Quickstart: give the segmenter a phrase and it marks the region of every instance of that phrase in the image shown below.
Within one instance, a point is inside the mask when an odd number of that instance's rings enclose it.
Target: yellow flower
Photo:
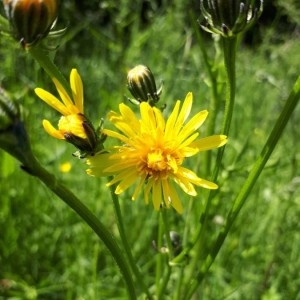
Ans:
[[[50,106],[62,114],[58,124],[58,130],[47,120],[43,120],[43,126],[47,133],[58,139],[64,139],[75,146],[81,151],[73,154],[81,158],[87,155],[94,155],[98,148],[101,148],[102,141],[96,133],[94,127],[84,114],[83,107],[83,87],[81,78],[76,69],[72,69],[70,76],[70,85],[72,93],[72,99],[68,94],[68,93],[57,79],[53,78],[54,83],[62,101],[61,101],[49,92],[40,88],[35,88],[35,93],[45,102]]]
[[[82,124],[85,119],[83,112],[83,87],[81,79],[76,69],[72,69],[70,76],[70,84],[74,101],[70,97],[66,91],[58,80],[54,78],[52,79],[61,98],[62,102],[53,95],[44,89],[38,88],[35,89],[35,93],[45,102],[50,106],[59,112],[63,115],[60,119],[58,126],[58,130],[47,120],[43,120],[43,126],[46,132],[52,136],[58,139],[64,139],[66,138],[65,134],[71,134],[79,137],[84,139],[88,137],[87,136]]]
[[[180,110],[180,101],[177,102],[169,118],[165,121],[161,111],[145,102],[140,103],[140,121],[131,109],[123,103],[119,106],[120,114],[113,112],[109,113],[109,120],[121,133],[110,130],[102,130],[105,135],[119,139],[124,144],[112,148],[110,153],[99,153],[93,157],[89,157],[87,162],[90,167],[87,171],[88,174],[96,176],[115,175],[108,185],[118,184],[114,193],[120,194],[134,184],[137,184],[132,195],[134,201],[143,187],[145,203],[148,203],[151,196],[155,210],[159,210],[162,204],[168,207],[173,206],[177,212],[182,213],[183,208],[175,187],[174,182],[187,194],[193,196],[197,195],[194,185],[209,189],[215,189],[219,187],[214,183],[200,178],[192,171],[182,166],[185,158],[193,156],[199,152],[223,146],[227,141],[227,137],[223,135],[217,135],[203,138],[196,140],[199,134],[196,130],[202,125],[209,113],[205,110],[199,112],[186,123],[191,110],[193,98],[192,93],[188,93]]]
[[[67,162],[60,164],[59,168],[60,170],[60,172],[65,173],[69,173],[71,170],[72,166],[70,162]]]

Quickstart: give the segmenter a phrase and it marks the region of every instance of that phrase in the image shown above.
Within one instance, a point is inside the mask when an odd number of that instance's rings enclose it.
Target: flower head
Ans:
[[[57,17],[58,9],[58,0],[4,0],[4,6],[6,13],[14,32],[15,37],[17,38],[24,47],[29,47],[35,44],[40,40],[46,36],[47,36],[49,32]]]
[[[43,126],[46,132],[57,139],[64,139],[76,146],[80,150],[87,152],[92,152],[94,151],[98,141],[94,128],[84,114],[83,101],[84,101],[83,94],[83,85],[79,74],[76,69],[72,69],[70,76],[70,83],[73,100],[68,94],[68,93],[57,79],[53,78],[54,83],[62,101],[61,101],[49,92],[40,88],[35,88],[35,93],[45,102],[50,106],[62,114],[58,124],[58,130],[47,120],[43,120]]]
[[[146,66],[142,65],[138,65],[129,71],[127,75],[127,85],[130,92],[135,100],[129,99],[131,102],[139,104],[141,102],[148,102],[152,107],[157,102],[162,91],[162,86],[157,90],[154,76],[150,69]]]
[[[200,0],[200,6],[202,13],[205,18],[207,22],[207,26],[201,26],[205,31],[222,35],[224,37],[231,37],[237,34],[246,30],[258,19],[262,12],[263,6],[263,0],[253,0],[255,1],[247,0]]]
[[[146,101],[140,104],[141,119],[137,118],[132,110],[124,104],[119,104],[120,114],[112,111],[109,115],[109,120],[121,133],[110,130],[104,130],[105,135],[121,140],[122,145],[113,147],[110,153],[99,153],[89,158],[87,162],[90,166],[86,173],[96,176],[115,175],[108,185],[118,184],[114,193],[120,194],[134,184],[137,184],[132,195],[132,200],[136,199],[141,190],[144,189],[144,199],[147,204],[151,196],[155,210],[159,210],[162,204],[168,207],[172,206],[180,213],[184,210],[175,187],[174,182],[187,194],[193,196],[197,195],[194,185],[216,190],[218,186],[214,183],[198,177],[194,172],[184,167],[183,164],[185,159],[192,156],[201,151],[208,150],[222,146],[227,142],[227,137],[223,135],[212,136],[196,140],[199,134],[196,130],[202,125],[209,113],[205,110],[199,112],[187,122],[186,121],[190,113],[193,99],[192,93],[188,93],[180,110],[180,101],[177,102],[169,118],[165,120],[160,110],[150,106]]]

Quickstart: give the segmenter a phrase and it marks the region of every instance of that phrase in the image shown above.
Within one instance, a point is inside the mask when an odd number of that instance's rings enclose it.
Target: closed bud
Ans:
[[[8,97],[4,91],[0,87],[0,131],[3,131],[10,127],[13,124],[20,119],[20,111],[19,107],[16,102],[15,102]]]
[[[225,37],[229,37],[237,35],[237,34],[246,30],[258,19],[262,12],[263,6],[263,0],[245,0],[241,1],[237,0],[200,0],[200,5],[201,11],[203,15],[206,20],[207,24],[201,27],[206,31],[213,33],[219,34]]]
[[[153,74],[149,68],[143,65],[138,65],[129,71],[127,77],[127,82],[128,88],[130,92],[136,101],[131,101],[140,103],[143,102],[148,102],[152,107],[157,101],[158,103],[159,98],[162,88],[157,91],[155,80]]]
[[[24,124],[21,119],[20,109],[17,103],[12,100],[1,88],[0,91],[0,147],[11,155],[15,157],[25,165],[28,165],[28,162],[31,157],[31,150],[27,134],[25,129]]]
[[[12,27],[15,38],[21,43],[24,48],[32,46],[38,42],[38,41],[47,36],[51,28],[57,17],[58,7],[58,0],[3,0],[4,4],[5,11],[8,18]]]

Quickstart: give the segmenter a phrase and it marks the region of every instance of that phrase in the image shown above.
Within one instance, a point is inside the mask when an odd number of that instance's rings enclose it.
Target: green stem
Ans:
[[[168,210],[163,207],[161,210],[164,232],[164,234],[166,242],[166,246],[168,250],[168,252],[164,255],[168,258],[167,262],[169,262],[169,260],[170,256],[173,256],[174,250],[173,252],[173,247],[171,241],[170,235],[170,231],[168,219],[167,211]],[[167,272],[164,276],[163,280],[160,286],[158,294],[158,300],[163,299],[164,299],[164,295],[171,275],[171,268],[169,263],[168,263],[166,267],[167,268]]]
[[[224,57],[224,62],[226,73],[226,94],[224,116],[222,128],[222,134],[228,135],[232,118],[235,96],[236,77],[235,68],[236,49],[237,39],[233,37],[234,38],[222,38]],[[192,241],[172,262],[172,264],[177,264],[182,262],[190,251],[198,241],[203,231],[203,224],[207,222],[208,212],[214,195],[214,191],[210,191],[209,195],[202,214],[200,218],[201,223],[197,228],[193,236]],[[213,101],[212,105],[213,111],[213,120],[216,120],[216,110],[220,99],[217,88],[216,74],[213,70],[206,53],[205,46],[201,37],[197,30],[195,30],[198,42],[199,42],[205,64],[207,68],[213,89],[212,96],[213,94]],[[218,176],[224,152],[225,147],[220,147],[218,151],[215,168],[212,177],[212,181],[216,181]],[[214,129],[214,124],[210,124],[210,130]],[[206,169],[210,168],[210,163],[208,160]]]
[[[135,289],[131,274],[130,269],[124,256],[113,236],[100,221],[78,198],[69,190],[63,185],[51,174],[40,165],[33,155],[30,159],[30,164],[23,167],[32,175],[36,177],[40,180],[51,190],[58,196],[81,217],[86,223],[98,236],[103,242],[114,258],[122,273],[124,279],[127,286],[128,292],[130,299],[136,299]]]
[[[156,290],[156,294],[159,295],[160,287],[161,280],[163,272],[162,273],[162,269],[163,253],[162,255],[161,250],[163,243],[163,219],[161,214],[159,214],[158,231],[157,246],[156,244],[157,249],[156,266],[155,274],[156,276],[155,280]]]
[[[111,186],[111,191],[112,199],[116,216],[119,233],[130,265],[138,283],[141,287],[149,300],[153,299],[148,289],[143,280],[143,277],[134,260],[128,240],[126,236],[120,205],[118,196],[115,194],[114,189],[115,191],[115,186]]]
[[[225,108],[223,125],[222,129],[222,134],[228,135],[229,133],[233,112],[234,105],[235,101],[236,76],[236,53],[237,37],[230,38],[222,38],[223,45],[224,59],[225,68],[227,77],[226,78],[226,93]]]
[[[191,13],[190,21],[192,19],[192,24],[195,34],[197,41],[199,45],[204,64],[206,68],[211,86],[210,87],[211,95],[209,111],[209,115],[207,127],[207,135],[209,136],[214,133],[216,120],[220,98],[218,90],[218,73],[219,69],[217,66],[219,59],[218,50],[214,60],[212,63],[207,53],[207,43],[203,39],[201,34],[199,30],[199,24],[194,20],[196,19],[194,13]],[[205,175],[211,174],[211,151],[207,151],[205,154]]]
[[[40,46],[39,45],[32,47],[31,46],[28,50],[28,51],[31,55],[40,65],[46,72],[51,78],[56,78],[62,85],[70,97],[72,97],[72,92],[69,84],[61,72],[57,67],[52,61],[49,56],[48,51],[47,51]]]
[[[224,62],[226,73],[226,91],[225,106],[223,123],[222,130],[222,134],[228,135],[230,128],[233,113],[235,98],[236,74],[235,69],[236,51],[237,37],[231,38],[222,38],[224,58]],[[172,263],[177,263],[182,260],[194,245],[198,244],[199,248],[196,253],[191,264],[190,271],[186,282],[190,282],[194,275],[194,272],[203,253],[203,251],[207,248],[203,247],[203,242],[206,236],[204,234],[207,227],[210,206],[213,198],[215,194],[215,191],[210,191],[202,213],[200,219],[201,223],[196,230],[193,240],[189,247],[185,249],[180,255],[174,259]],[[225,147],[218,148],[216,163],[212,177],[212,181],[216,181],[218,176],[222,161]]]
[[[285,127],[293,112],[300,98],[300,76],[299,76],[286,102],[284,107],[271,132],[268,139],[247,178],[235,200],[229,213],[226,220],[227,220],[225,225],[219,234],[214,245],[211,250],[207,255],[204,263],[200,271],[191,285],[188,293],[185,299],[190,299],[197,288],[207,273],[213,263],[223,244],[234,222],[260,175],[279,140]]]
[[[158,298],[156,299],[161,300],[165,299],[165,291],[171,275],[171,269],[169,266],[167,269],[167,272],[164,277],[159,291],[158,294]]]
[[[189,203],[185,220],[184,224],[184,228],[182,238],[182,245],[185,245],[189,239],[190,231],[190,230],[194,230],[192,224],[194,224],[194,213],[193,204],[194,198],[190,197]],[[173,300],[179,300],[183,297],[181,297],[182,289],[184,286],[184,276],[186,272],[186,265],[180,265],[176,267],[180,268],[178,272],[178,277],[176,283],[176,290],[174,295]],[[176,257],[169,263],[172,267],[172,263],[176,262]],[[185,258],[187,263],[188,260],[187,255]],[[179,255],[182,255],[182,250]]]
[[[227,38],[222,37],[224,57],[224,62],[226,73],[226,94],[224,116],[222,129],[222,133],[228,136],[232,119],[233,112],[235,100],[236,76],[236,51],[237,37]],[[211,190],[209,194],[202,214],[200,219],[202,224],[199,234],[200,238],[200,244],[202,243],[205,237],[204,233],[205,233],[207,226],[212,199],[213,199],[217,191]],[[226,145],[218,149],[215,168],[212,177],[213,182],[217,181],[218,176],[222,162],[224,152]],[[203,251],[198,251],[198,256],[199,258]]]

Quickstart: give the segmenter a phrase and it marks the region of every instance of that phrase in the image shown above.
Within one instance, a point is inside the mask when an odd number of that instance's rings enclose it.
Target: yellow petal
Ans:
[[[131,109],[131,108],[123,103],[122,102],[119,106],[119,108],[122,118],[123,121],[129,124],[134,128],[138,128],[139,126],[139,121],[136,116],[134,112]]]
[[[189,195],[194,196],[198,195],[197,194],[191,180],[193,178],[194,180],[198,180],[199,179],[195,173],[190,170],[181,167],[178,169],[178,173],[174,177],[174,181],[181,187],[183,191]]]
[[[218,187],[219,186],[214,183],[209,181],[198,177],[194,172],[188,169],[181,167],[180,166],[178,173],[178,177],[174,178],[174,180],[182,180],[183,177],[191,183],[200,186],[204,188],[211,189],[217,189]],[[193,196],[196,194],[188,193],[189,194]]]
[[[165,121],[163,116],[161,110],[158,109],[154,107],[153,110],[155,115],[157,126],[157,128],[161,130],[163,132],[165,129]]]
[[[198,182],[193,183],[204,188],[209,189],[218,189],[218,185],[214,183],[204,179],[200,178],[199,178]]]
[[[147,177],[147,175],[146,174],[142,175],[142,176],[139,183],[136,187],[132,196],[132,200],[135,200],[143,186]]]
[[[59,112],[63,115],[68,115],[69,113],[69,112],[65,105],[49,92],[40,88],[36,88],[35,91],[38,97],[48,104],[50,106]]]
[[[176,121],[176,123],[174,127],[174,129],[177,133],[181,129],[185,121],[188,117],[192,108],[193,96],[191,92],[187,94],[182,106],[181,110]]]
[[[84,112],[83,101],[84,103],[83,86],[82,81],[80,76],[77,70],[73,68],[70,74],[70,84],[73,96],[74,101],[76,106],[81,113],[83,113]]]
[[[134,169],[128,169],[128,168],[124,170],[119,172],[109,183],[108,185],[110,186],[118,182],[119,182],[119,184],[116,189],[115,193],[118,194],[122,193],[136,181],[140,178],[136,175],[136,170]]]
[[[158,211],[162,202],[162,197],[161,182],[159,181],[154,181],[153,185],[152,186],[152,200],[154,207],[154,209]]]
[[[106,169],[103,171],[111,173],[117,173],[125,169],[129,168],[134,169],[136,168],[137,160],[135,157],[132,159],[128,158],[127,160],[125,152],[124,157],[118,153],[116,154],[111,154],[110,159],[110,163]]]
[[[144,189],[144,198],[145,204],[148,204],[149,202],[149,195],[151,192],[151,191],[153,184],[153,178],[149,178]]]
[[[166,123],[165,134],[165,136],[172,137],[174,136],[174,126],[177,119],[179,109],[180,105],[180,102],[179,99],[176,103],[174,108]]]
[[[183,207],[178,195],[178,194],[174,186],[170,183],[169,184],[169,192],[171,200],[171,204],[175,209],[178,213],[182,214],[183,210]]]
[[[112,130],[111,130],[106,129],[102,130],[102,133],[108,136],[113,137],[120,140],[121,142],[122,140],[125,144],[129,143],[129,141],[128,137],[124,136],[124,135],[119,133]]]
[[[55,138],[60,139],[65,139],[63,133],[53,127],[51,123],[47,120],[43,120],[43,126],[45,130],[47,133]]]
[[[80,113],[79,109],[75,106],[67,92],[61,84],[56,78],[54,78],[52,79],[60,96],[60,97],[68,110],[68,114],[73,114]]]
[[[179,141],[177,147],[181,149],[183,149],[191,144],[199,135],[199,133],[197,132],[193,134],[186,139],[180,142],[179,144]],[[197,149],[198,151],[196,152],[199,152],[199,150]]]
[[[91,167],[86,171],[88,175],[95,176],[99,176],[99,177],[111,175],[103,171],[111,164],[110,158],[111,154],[109,153],[102,153],[100,152],[95,155],[96,156],[90,156],[87,160],[87,164]]]
[[[148,134],[154,136],[152,137],[156,137],[156,131],[157,127],[156,124],[156,120],[154,112],[152,107],[146,102],[142,102],[140,105],[141,121],[142,119],[141,126],[141,132],[145,132]]]
[[[213,135],[215,136],[211,136],[199,139],[200,140],[195,141],[188,146],[193,147],[194,147],[199,149],[199,151],[204,151],[209,150],[220,147],[226,144],[227,142],[227,136],[223,135]]]
[[[208,111],[207,110],[203,110],[198,113],[191,119],[190,119],[178,134],[177,140],[179,144],[180,143],[185,140],[188,136],[194,132],[203,124],[206,119],[208,115]]]

